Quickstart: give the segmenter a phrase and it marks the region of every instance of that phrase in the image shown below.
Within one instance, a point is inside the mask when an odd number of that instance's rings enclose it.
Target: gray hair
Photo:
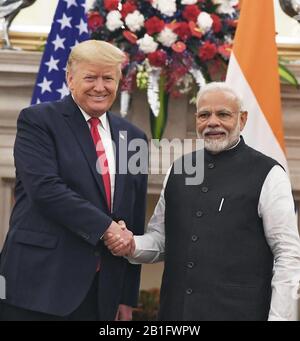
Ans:
[[[197,95],[196,102],[197,107],[202,98],[206,93],[219,91],[224,92],[228,92],[233,95],[236,100],[237,103],[239,108],[239,112],[244,110],[243,106],[243,102],[240,96],[236,93],[237,92],[224,82],[211,82],[202,86]]]

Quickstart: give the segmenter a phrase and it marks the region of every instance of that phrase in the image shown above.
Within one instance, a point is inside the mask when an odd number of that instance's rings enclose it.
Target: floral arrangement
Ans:
[[[224,77],[230,54],[238,16],[238,0],[96,0],[88,15],[88,25],[93,39],[105,40],[114,44],[126,52],[128,59],[124,67],[121,88],[121,113],[125,115],[128,110],[130,95],[136,87],[147,90],[148,100],[153,116],[158,117],[163,107],[161,92],[168,96],[178,97],[197,89],[206,82]]]

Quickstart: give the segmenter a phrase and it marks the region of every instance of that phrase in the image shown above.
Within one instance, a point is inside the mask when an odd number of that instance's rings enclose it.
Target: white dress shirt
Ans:
[[[276,165],[271,169],[264,182],[261,192],[258,205],[258,215],[262,218],[266,239],[271,249],[274,256],[274,263],[272,285],[272,292],[271,305],[269,313],[269,320],[291,320],[293,317],[296,295],[299,287],[300,273],[300,241],[297,226],[296,215],[294,211],[294,205],[289,178],[285,172],[280,166]],[[134,255],[129,260],[132,264],[143,263],[152,263],[164,260],[165,240],[165,200],[164,193],[165,189],[171,169],[170,168],[165,178],[161,194],[153,215],[148,225],[146,233],[142,236],[135,236],[136,249]]]
[[[98,126],[98,131],[102,141],[105,151],[106,157],[108,161],[109,172],[110,176],[111,192],[111,208],[113,208],[113,204],[115,184],[115,176],[116,170],[115,155],[111,133],[109,122],[106,112],[99,117],[100,121],[99,125]],[[79,107],[90,129],[90,124],[88,121],[91,117],[86,113]],[[100,173],[99,176],[101,176]],[[95,166],[96,168],[96,163]]]

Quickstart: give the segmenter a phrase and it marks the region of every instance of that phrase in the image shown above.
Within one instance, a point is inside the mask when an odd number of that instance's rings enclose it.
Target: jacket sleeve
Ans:
[[[44,216],[55,223],[67,228],[90,244],[95,245],[99,242],[100,238],[111,223],[112,219],[91,203],[83,198],[77,193],[70,189],[60,176],[56,154],[55,143],[50,131],[45,123],[29,108],[22,111],[19,117],[17,125],[17,133],[14,150],[15,164],[18,177],[24,187],[25,191],[32,203]]]

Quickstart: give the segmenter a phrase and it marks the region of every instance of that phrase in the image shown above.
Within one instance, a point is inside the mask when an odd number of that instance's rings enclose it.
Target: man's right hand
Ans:
[[[132,255],[135,249],[135,244],[132,232],[126,228],[126,225],[124,221],[119,221],[118,223],[114,222],[110,225],[103,237],[105,244],[112,254],[116,256],[128,256]]]

